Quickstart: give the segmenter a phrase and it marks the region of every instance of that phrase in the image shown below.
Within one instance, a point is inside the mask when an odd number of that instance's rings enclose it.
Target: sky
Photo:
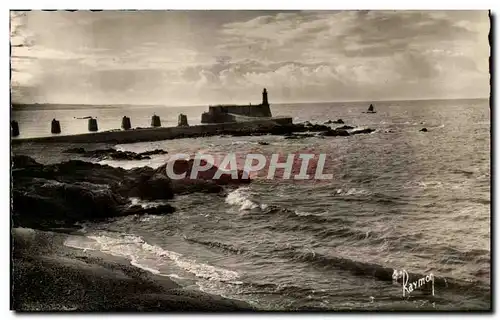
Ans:
[[[42,11],[16,12],[11,13],[11,90],[13,103],[123,104],[202,105],[218,103],[260,103],[262,88],[268,89],[270,103],[338,101],[363,101],[450,98],[489,98],[489,19],[487,11],[100,11]]]

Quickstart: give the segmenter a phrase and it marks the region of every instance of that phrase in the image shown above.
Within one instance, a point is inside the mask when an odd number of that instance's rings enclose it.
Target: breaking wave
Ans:
[[[75,238],[68,238],[64,244],[69,247],[86,250],[96,250],[116,256],[124,257],[130,260],[132,265],[156,274],[168,276],[168,274],[162,274],[158,267],[158,260],[166,259],[175,263],[179,268],[200,278],[219,281],[223,282],[235,280],[239,277],[238,273],[233,271],[198,262],[183,255],[172,251],[166,250],[158,246],[149,244],[140,237],[132,235],[121,235],[117,238],[104,235],[91,235],[86,237],[91,241],[82,241]]]
[[[257,209],[265,210],[268,206],[265,204],[261,204],[250,199],[250,195],[249,188],[245,187],[243,188],[239,188],[229,193],[226,197],[225,202],[230,205],[238,206],[240,211],[244,211],[248,210]]]

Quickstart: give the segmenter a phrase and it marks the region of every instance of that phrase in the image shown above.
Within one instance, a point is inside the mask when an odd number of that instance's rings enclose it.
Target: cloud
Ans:
[[[17,97],[31,98],[27,93],[36,91],[35,96],[55,101],[88,99],[97,103],[153,102],[174,104],[259,101],[262,87],[267,87],[272,101],[349,100],[436,97],[485,96],[489,94],[489,79],[488,66],[489,46],[487,36],[489,25],[487,11],[319,11],[269,12],[245,11],[223,12],[216,11],[168,12],[33,12],[11,16],[11,29],[13,81]]]

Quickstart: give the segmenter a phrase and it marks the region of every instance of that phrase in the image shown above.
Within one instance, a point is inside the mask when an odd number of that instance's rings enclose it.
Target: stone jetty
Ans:
[[[11,140],[13,144],[28,142],[41,142],[45,143],[49,142],[90,143],[129,143],[149,141],[156,141],[183,138],[189,138],[218,135],[226,134],[241,135],[262,134],[275,132],[287,131],[289,127],[294,126],[290,117],[274,117],[276,118],[259,119],[242,122],[235,122],[187,126],[167,127],[145,128],[139,128],[128,130],[118,130],[95,132],[82,134],[29,138],[17,138]]]

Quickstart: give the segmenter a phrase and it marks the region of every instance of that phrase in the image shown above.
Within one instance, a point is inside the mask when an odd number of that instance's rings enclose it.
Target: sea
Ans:
[[[310,136],[295,140],[273,135],[236,137],[219,136],[115,145],[117,149],[138,152],[157,149],[167,150],[170,154],[153,156],[150,160],[130,161],[90,160],[109,165],[127,168],[146,166],[157,167],[165,163],[172,154],[202,152],[222,156],[232,152],[243,158],[248,153],[289,154],[307,151],[328,156],[324,172],[333,174],[333,179],[296,181],[258,176],[248,185],[228,188],[224,194],[192,194],[178,196],[169,202],[178,209],[172,214],[121,217],[100,223],[82,223],[81,235],[70,235],[65,244],[70,247],[98,251],[126,258],[134,265],[159,275],[171,278],[185,287],[244,301],[260,309],[281,311],[292,310],[485,310],[491,308],[491,125],[489,100],[435,100],[374,102],[377,113],[367,115],[368,102],[282,104],[270,106],[274,116],[291,116],[295,122],[308,121],[316,123],[342,118],[346,125],[376,129],[373,133],[342,137]],[[50,122],[54,117],[60,121],[63,135],[87,132],[87,120],[74,118],[92,116],[98,120],[99,130],[120,129],[122,116],[130,116],[133,127],[149,127],[152,114],[160,116],[163,126],[176,126],[179,113],[186,114],[190,125],[199,124],[201,115],[208,107],[114,106],[33,106],[12,110],[12,119],[19,122],[21,137],[50,136]],[[446,279],[445,284],[435,286],[434,295],[416,290],[403,298],[403,285],[392,280],[390,270],[404,270],[409,273]],[[17,153],[25,153],[44,163],[60,161],[68,157],[60,152],[65,146],[16,145]],[[158,204],[134,199],[145,207]]]

